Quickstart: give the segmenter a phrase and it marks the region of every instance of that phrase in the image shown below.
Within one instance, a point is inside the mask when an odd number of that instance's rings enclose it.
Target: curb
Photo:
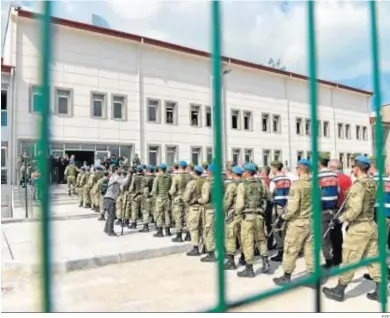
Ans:
[[[82,219],[97,218],[99,215],[99,213],[93,214],[88,213],[90,214],[85,214],[66,216],[57,216],[51,217],[50,216],[49,221],[58,221],[75,220]],[[35,217],[33,218],[17,218],[3,219],[1,220],[1,224],[24,223],[31,222],[37,222],[41,221],[41,218],[37,218]]]
[[[188,252],[191,248],[191,243],[183,243],[174,246],[145,250],[128,252],[110,255],[94,256],[84,259],[78,259],[61,262],[56,262],[52,263],[52,269],[53,273],[62,273],[80,270],[95,268],[103,266],[122,263],[155,258],[170,255]],[[34,263],[22,263],[15,261],[11,261],[2,263],[2,271],[7,272],[25,272],[35,274],[40,273],[41,265]]]

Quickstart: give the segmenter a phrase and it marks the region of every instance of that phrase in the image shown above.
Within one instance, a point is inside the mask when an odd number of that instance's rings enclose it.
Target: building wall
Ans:
[[[212,145],[212,129],[205,126],[205,107],[211,104],[210,85],[210,62],[205,59],[129,41],[55,25],[52,70],[53,93],[55,87],[69,89],[72,93],[72,105],[71,116],[52,115],[52,142],[133,145],[133,153],[137,152],[145,161],[150,145],[160,145],[160,160],[166,160],[166,147],[172,145],[177,146],[180,159],[191,160],[191,147],[202,146],[202,159],[206,161],[206,148]],[[296,118],[310,118],[308,82],[232,65],[226,65],[233,71],[224,77],[224,86],[227,147],[228,160],[232,160],[232,148],[253,149],[255,162],[262,163],[264,150],[281,150],[283,161],[287,161],[290,166],[297,163],[297,151],[311,151],[310,136],[296,136]],[[39,83],[39,31],[36,21],[19,17],[17,33],[15,104],[16,114],[14,119],[16,140],[36,139],[38,135],[38,116],[30,111],[30,87]],[[340,153],[371,153],[371,137],[369,129],[367,140],[346,140],[335,138],[337,122],[369,126],[368,121],[367,96],[321,85],[319,91],[319,120],[329,122],[329,138],[319,137],[319,150],[330,152],[333,157]],[[107,119],[91,119],[91,92],[107,93]],[[111,115],[111,94],[121,94],[127,96],[126,120],[112,120]],[[262,132],[262,114],[281,115],[280,133]],[[160,103],[159,123],[148,123],[147,118],[147,99],[157,99]],[[177,102],[177,124],[166,124],[164,120],[164,106],[166,101]],[[190,107],[191,103],[201,105],[201,127],[190,126]],[[231,109],[241,111],[241,129],[231,130]],[[245,131],[242,125],[243,111],[252,112],[252,129]]]

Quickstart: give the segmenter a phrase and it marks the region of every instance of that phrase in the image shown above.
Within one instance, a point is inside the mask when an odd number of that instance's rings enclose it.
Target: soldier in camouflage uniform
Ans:
[[[79,207],[83,207],[84,197],[84,188],[88,180],[89,174],[89,170],[87,167],[83,167],[82,170],[82,175],[79,182],[79,193],[80,201]]]
[[[237,190],[235,211],[236,215],[242,215],[241,230],[241,238],[242,248],[244,252],[246,262],[246,266],[244,270],[236,274],[240,277],[254,277],[255,275],[253,270],[254,256],[254,244],[255,238],[259,244],[259,247],[262,260],[262,272],[264,273],[268,272],[270,268],[268,259],[267,240],[264,219],[264,201],[266,197],[266,191],[262,183],[257,182],[254,178],[256,172],[256,168],[254,164],[248,163],[244,165],[244,177],[246,180],[238,185]]]
[[[65,170],[64,174],[67,181],[68,189],[68,194],[71,195],[72,193],[75,194],[76,177],[78,170],[76,166],[75,167],[74,162],[75,161],[71,160]]]
[[[187,165],[187,161],[180,161],[178,167],[179,165],[179,170],[177,174],[173,177],[172,185],[169,193],[172,198],[172,214],[175,221],[176,232],[177,236],[171,240],[174,242],[183,242],[182,233],[183,229],[184,217],[186,208],[182,198],[187,184],[192,178],[189,173],[186,172]]]
[[[154,168],[152,165],[148,165],[146,169],[146,176],[144,177],[143,184],[144,186],[143,193],[142,216],[143,220],[143,228],[138,231],[141,232],[149,232],[149,226],[150,218],[153,212],[154,206],[153,201],[154,201],[152,196],[151,195],[155,178],[154,172]]]
[[[104,202],[103,197],[107,189],[109,178],[109,173],[108,171],[104,171],[103,173],[103,177],[99,179],[96,186],[99,200],[99,208],[100,216],[98,220],[100,221],[104,221],[105,219],[105,215]],[[106,190],[102,191],[103,187]]]
[[[129,205],[130,199],[130,194],[128,193],[128,189],[131,183],[132,177],[132,168],[129,168],[125,178],[121,173],[121,178],[123,179],[120,188],[120,192],[118,197],[116,201],[116,214],[117,220],[115,224],[118,225],[122,225],[123,221],[124,225],[129,227],[130,209],[131,206]]]
[[[156,220],[157,232],[154,237],[164,237],[162,229],[165,224],[166,235],[169,236],[171,235],[170,230],[171,223],[170,214],[171,204],[171,200],[169,196],[169,191],[172,183],[172,179],[171,175],[166,172],[167,168],[166,164],[162,163],[159,167],[161,171],[160,175],[157,177],[155,190],[156,200],[156,210],[155,214]]]
[[[224,266],[224,270],[235,270],[236,266],[234,261],[234,257],[237,247],[236,243],[237,237],[240,241],[242,215],[236,214],[235,205],[236,201],[237,187],[241,181],[241,177],[243,173],[243,169],[238,166],[232,167],[232,171],[227,170],[229,180],[225,182],[226,190],[224,195],[223,204],[225,216],[226,225],[225,226],[225,244],[227,259],[227,261]],[[231,178],[231,171],[233,174],[233,180],[229,178]]]
[[[82,196],[82,191],[80,191],[80,181],[82,177],[85,173],[85,167],[81,167],[81,171],[78,174],[76,180],[76,185],[75,190],[76,194],[79,194],[77,195]]]
[[[100,199],[101,195],[100,192],[100,188],[98,187],[99,179],[100,181],[103,177],[103,169],[99,166],[98,165],[95,169],[95,181],[91,191],[92,195],[92,207],[94,211],[99,212],[100,212]]]
[[[200,166],[195,166],[193,170],[194,170],[194,179],[190,181],[187,185],[183,195],[183,201],[189,205],[187,219],[187,225],[193,247],[191,251],[186,254],[189,256],[200,256],[199,247],[199,243],[202,233],[201,217],[202,209],[198,201],[202,194],[202,189],[203,185],[206,181],[206,179],[201,177],[203,170]]]
[[[83,193],[83,203],[85,208],[91,208],[91,191],[94,181],[94,172],[90,171],[90,170],[89,166],[87,169],[87,180],[85,186],[84,184]]]
[[[378,257],[378,229],[374,220],[377,186],[375,181],[367,175],[370,165],[370,161],[366,156],[360,155],[354,159],[353,173],[356,178],[346,197],[345,212],[335,221],[341,223],[348,222],[348,230],[345,235],[343,244],[342,267],[359,262],[364,258]],[[354,274],[354,269],[340,275],[338,285],[333,288],[324,287],[323,292],[327,298],[342,301],[345,299],[345,292],[346,288],[353,278]],[[367,265],[370,276],[374,281],[376,285],[375,291],[366,295],[369,300],[380,301],[380,289],[381,275],[379,263],[372,263]]]
[[[284,251],[282,265],[284,272],[283,276],[273,279],[274,283],[281,286],[291,281],[291,276],[295,268],[297,259],[300,251],[304,247],[304,255],[308,274],[314,273],[313,258],[313,244],[312,221],[312,207],[311,203],[312,191],[311,181],[309,176],[311,164],[309,160],[305,159],[301,159],[298,163],[297,173],[300,179],[291,185],[288,198],[287,207],[281,218],[281,223],[287,220],[288,224],[284,244]]]
[[[130,205],[131,213],[131,223],[129,227],[131,229],[136,229],[137,225],[137,220],[141,207],[143,191],[145,186],[144,183],[143,166],[138,165],[136,169],[136,174],[133,176],[129,190],[130,198],[128,204]]]

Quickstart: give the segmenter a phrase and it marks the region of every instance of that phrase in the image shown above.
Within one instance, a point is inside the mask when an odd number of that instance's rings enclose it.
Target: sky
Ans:
[[[289,71],[307,74],[307,18],[306,3],[302,1],[222,1],[223,55],[266,65],[271,58],[275,60],[280,59],[282,65]],[[76,1],[65,0],[54,2],[54,16],[89,23],[93,14],[100,16],[114,29],[137,34],[210,52],[211,35],[210,1],[198,0],[168,1],[162,0],[134,0]],[[368,5],[366,1],[320,0],[316,4],[318,68],[319,78],[368,90],[372,90],[372,67]],[[390,102],[390,1],[379,1],[378,12],[380,35],[380,49],[382,105]],[[31,11],[40,11],[41,1],[1,1],[3,39],[9,5],[13,3]]]

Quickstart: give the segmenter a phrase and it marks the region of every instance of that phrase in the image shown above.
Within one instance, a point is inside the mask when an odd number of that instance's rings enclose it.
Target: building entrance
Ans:
[[[75,156],[75,164],[77,167],[81,167],[82,166],[84,161],[86,161],[88,166],[90,166],[95,163],[94,162],[95,152],[93,151],[72,150],[71,150],[66,150],[65,153],[69,155],[70,158],[72,154],[73,155]]]

